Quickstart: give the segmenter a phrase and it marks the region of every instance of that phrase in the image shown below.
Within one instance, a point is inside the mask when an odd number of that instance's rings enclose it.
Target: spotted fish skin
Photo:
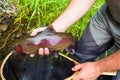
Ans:
[[[37,36],[30,37],[32,36],[30,36],[20,41],[15,44],[14,50],[19,53],[32,54],[36,53],[37,52],[39,48],[44,48],[46,47],[50,49],[50,51],[53,51],[64,50],[70,47],[71,46],[74,48],[76,40],[75,39],[71,34],[67,33],[58,32],[54,32],[49,29],[46,29],[46,30],[40,33],[39,32]]]

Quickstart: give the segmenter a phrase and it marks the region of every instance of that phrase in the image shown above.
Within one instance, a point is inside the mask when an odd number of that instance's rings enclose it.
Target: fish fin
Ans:
[[[73,46],[70,46],[65,50],[71,54],[74,54],[75,52],[75,50]]]

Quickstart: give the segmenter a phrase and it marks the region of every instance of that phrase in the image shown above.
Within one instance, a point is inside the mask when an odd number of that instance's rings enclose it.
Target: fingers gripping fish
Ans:
[[[40,49],[38,48],[45,48],[45,47],[49,48],[52,53],[55,53],[59,51],[60,50],[67,50],[69,53],[74,54],[74,48],[76,40],[75,39],[71,34],[67,33],[57,32],[53,32],[51,29],[47,28],[47,29],[40,33],[38,33],[38,35],[33,37],[29,36],[29,37],[22,40],[16,43],[14,47],[14,50],[19,53],[31,54],[38,53],[36,52]]]

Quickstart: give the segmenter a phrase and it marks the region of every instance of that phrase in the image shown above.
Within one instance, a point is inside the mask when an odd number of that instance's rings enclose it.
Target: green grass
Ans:
[[[20,12],[16,19],[16,23],[17,22],[24,18],[26,21],[27,19],[26,23],[27,21],[27,26],[25,27],[30,28],[32,29],[35,28],[42,26],[46,26],[52,23],[64,10],[69,3],[70,0],[31,0],[33,1],[29,0],[18,0],[18,5],[17,5],[19,9]],[[80,37],[90,19],[97,11],[104,2],[104,0],[96,0],[96,1],[95,5],[91,8],[85,16],[77,22],[69,29],[68,28],[67,32],[71,32],[74,36]],[[34,22],[34,25],[30,24]]]
[[[37,28],[41,26],[47,26],[51,24],[64,10],[67,6],[69,4],[70,0],[31,0],[33,1],[29,0],[9,0],[9,2],[6,2],[4,5],[4,9],[8,7],[6,6],[10,6],[8,5],[11,4],[11,3],[16,5],[17,9],[17,10],[14,15],[15,17],[15,19],[14,24],[18,24],[16,25],[16,29],[11,33],[12,36],[12,34],[20,29],[24,29],[23,28],[31,31],[35,28]],[[96,1],[95,5],[91,8],[83,18],[78,21],[67,30],[67,32],[73,33],[72,34],[72,35],[77,37],[80,38],[80,37],[87,25],[87,24],[91,18],[97,11],[104,2],[104,0],[96,0]],[[24,24],[24,26],[20,26],[22,25]],[[17,12],[19,13],[16,14],[16,12]]]
[[[4,47],[9,39],[10,37],[13,33],[18,31],[19,33],[19,29],[23,29],[23,28],[27,29],[31,31],[35,28],[37,28],[41,26],[47,26],[51,24],[64,10],[69,3],[70,0],[9,0],[9,2],[4,4],[4,8],[7,8],[8,5],[12,3],[13,3],[17,6],[18,10],[18,14],[16,14],[16,11],[14,15],[16,17],[14,23],[18,25],[13,27],[17,27],[10,33],[9,31],[9,33],[5,40],[3,41],[5,41],[3,45],[1,47],[0,45],[0,49]],[[78,37],[79,39],[81,35],[86,27],[88,22],[89,22],[91,18],[98,10],[105,1],[103,0],[96,0],[96,2],[94,6],[89,10],[85,16],[78,21],[67,30],[67,32],[73,33],[72,34],[72,35]],[[1,15],[4,13],[0,12],[0,16]],[[105,53],[105,57],[106,56],[109,54]],[[25,24],[24,26],[20,26],[24,24]],[[14,26],[9,26],[12,27]]]
[[[67,6],[69,4],[70,0],[9,0],[9,2],[4,4],[4,7],[8,6],[8,4],[13,3],[17,6],[18,10],[18,14],[14,14],[15,18],[16,16],[14,23],[21,24],[21,23],[23,24],[27,24],[24,27],[30,30],[31,30],[38,27],[43,26],[47,26],[51,24],[64,10]],[[104,2],[104,0],[96,0],[96,1],[95,5],[91,8],[83,18],[78,21],[73,25],[72,26],[71,28],[67,30],[67,32],[71,32],[74,36],[79,37],[80,37],[87,25],[87,24],[91,18],[97,11]]]
[[[17,22],[22,19],[23,19],[27,20],[28,24],[27,23],[27,28],[32,28],[30,27],[35,28],[40,27],[42,25],[46,26],[52,23],[53,20],[58,16],[59,16],[59,14],[63,11],[65,7],[68,3],[70,1],[66,0],[31,0],[33,1],[29,0],[18,0],[18,5],[17,5],[19,9],[20,12],[16,19],[16,23]],[[35,23],[34,27],[32,24],[31,26],[31,24],[33,20]]]

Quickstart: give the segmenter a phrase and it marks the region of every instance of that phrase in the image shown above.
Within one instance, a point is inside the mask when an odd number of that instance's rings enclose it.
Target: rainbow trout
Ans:
[[[31,54],[38,53],[36,52],[40,49],[38,48],[44,48],[46,47],[50,49],[50,51],[53,51],[66,50],[72,54],[74,53],[74,48],[76,40],[75,39],[71,34],[67,33],[58,32],[54,32],[48,28],[47,29],[40,33],[39,32],[37,36],[32,36],[34,37],[29,36],[29,37],[22,40],[16,43],[14,47],[14,51],[18,52],[19,53]]]

